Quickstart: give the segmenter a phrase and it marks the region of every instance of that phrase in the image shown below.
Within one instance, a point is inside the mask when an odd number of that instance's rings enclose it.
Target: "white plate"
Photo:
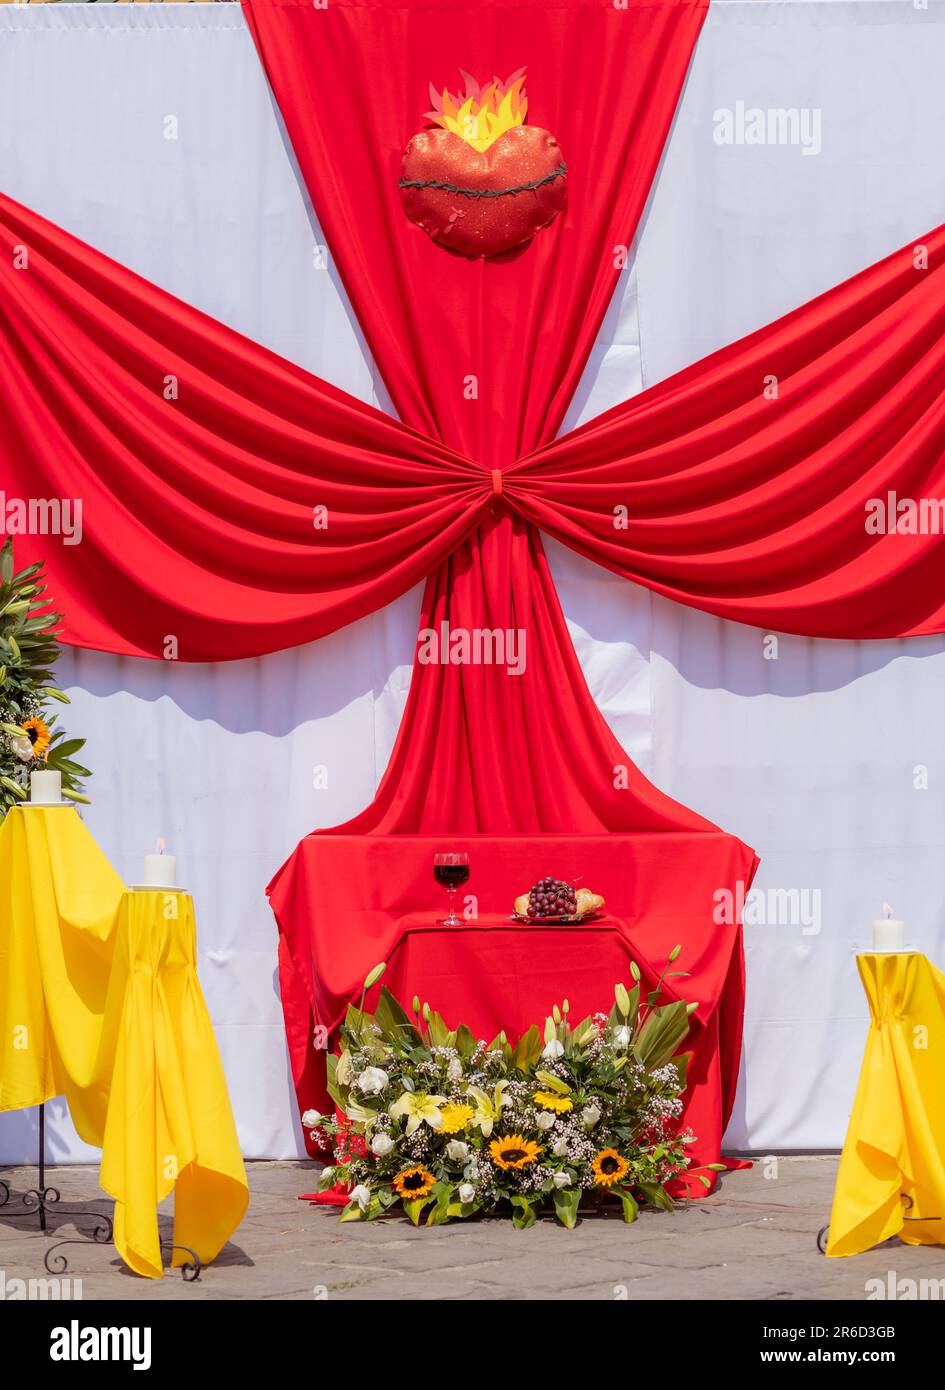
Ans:
[[[147,884],[129,884],[127,886],[130,891],[147,891],[169,893],[169,892],[180,893],[188,893],[188,889],[178,885],[170,886]]]

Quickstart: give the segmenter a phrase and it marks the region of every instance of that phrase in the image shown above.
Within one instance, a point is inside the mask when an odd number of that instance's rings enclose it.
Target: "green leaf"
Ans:
[[[382,985],[375,1015],[376,1022],[385,1034],[392,1039],[404,1041],[409,1047],[421,1042],[421,1036],[410,1016],[386,987]]]
[[[432,1195],[428,1194],[427,1196],[403,1201],[403,1209],[411,1221],[414,1226],[418,1226],[423,1211],[433,1200]]]
[[[553,1200],[556,1215],[559,1221],[568,1229],[573,1229],[577,1222],[578,1209],[581,1193],[580,1189],[567,1188],[569,1189],[554,1189]]]
[[[628,1190],[620,1188],[615,1188],[616,1194],[620,1198],[623,1209],[623,1217],[625,1222],[630,1223],[636,1220],[639,1209],[638,1205],[632,1193]]]
[[[671,1059],[689,1030],[687,1006],[684,1000],[675,1002],[652,1010],[645,1020],[635,1040],[634,1047],[639,1061],[650,1070],[655,1070],[665,1062]]]
[[[339,1218],[340,1222],[346,1222],[359,1220],[363,1219],[363,1213],[360,1206],[357,1202],[352,1201],[347,1204],[343,1210]]]
[[[511,1199],[513,1210],[513,1228],[520,1230],[529,1228],[534,1225],[537,1219],[537,1214],[532,1204],[524,1197],[520,1195],[514,1195]]]
[[[540,1057],[543,1049],[543,1039],[541,1033],[536,1025],[532,1025],[519,1040],[512,1054],[512,1065],[523,1071],[529,1071]]]
[[[671,1212],[675,1210],[675,1205],[660,1183],[640,1183],[636,1185],[644,1198],[649,1204]]]

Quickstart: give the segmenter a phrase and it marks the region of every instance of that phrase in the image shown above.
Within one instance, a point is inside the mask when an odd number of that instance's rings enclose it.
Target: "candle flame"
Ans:
[[[891,919],[892,915],[892,907],[888,903],[884,902],[883,907],[884,914],[887,919]]]
[[[156,841],[156,853],[163,855],[165,852],[165,846],[166,842],[164,838],[162,837]]]

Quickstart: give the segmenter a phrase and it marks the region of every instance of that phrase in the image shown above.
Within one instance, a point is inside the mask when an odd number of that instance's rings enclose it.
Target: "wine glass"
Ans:
[[[468,853],[453,851],[441,851],[434,854],[434,879],[447,889],[449,910],[448,916],[438,924],[445,926],[462,925],[462,919],[457,916],[455,910],[455,893],[457,888],[468,881],[470,874]]]

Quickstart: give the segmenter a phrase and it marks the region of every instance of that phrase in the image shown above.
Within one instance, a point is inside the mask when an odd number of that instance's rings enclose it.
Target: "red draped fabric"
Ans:
[[[677,990],[697,1005],[685,1049],[695,1052],[687,1090],[685,1119],[700,1139],[692,1154],[699,1165],[715,1161],[733,1105],[740,1058],[744,985],[741,931],[735,914],[712,911],[721,887],[750,884],[756,862],[753,852],[731,835],[703,832],[670,834],[454,837],[450,842],[471,854],[471,888],[478,896],[480,913],[457,929],[435,926],[444,898],[429,869],[439,842],[436,836],[310,835],[302,842],[273,889],[272,902],[281,923],[280,974],[291,1065],[301,1109],[329,1107],[323,1053],[313,1049],[313,1022],[333,1030],[364,978],[365,962],[388,961],[384,984],[407,1004],[415,993],[441,1011],[452,1027],[464,1020],[478,1037],[493,1038],[502,1027],[514,1038],[534,1022],[541,1024],[555,1001],[568,997],[574,1019],[611,1006],[614,982],[629,979],[629,960],[638,962],[648,983],[655,983],[675,945],[683,945],[678,965],[687,976],[665,982],[668,998]],[[584,875],[618,910],[589,927],[518,927],[509,921],[506,908],[523,886],[533,882],[550,863],[566,876]]]
[[[482,4],[336,3],[316,12],[305,0],[250,0],[244,5],[313,203],[376,362],[402,419],[490,470],[501,470],[555,437],[619,277],[617,248],[629,246],[647,197],[707,5],[705,0],[661,0],[620,10],[583,0],[564,6]],[[520,831],[667,828],[704,824],[633,776],[633,795],[614,787],[615,766],[628,763],[590,699],[550,580],[540,538],[497,499],[495,511],[427,582],[420,626],[525,631],[527,665],[521,678],[495,666],[417,664],[396,750],[376,801],[347,828],[382,831]],[[424,124],[430,89],[454,85],[462,68],[482,81],[511,73],[527,64],[528,124],[552,131],[568,165],[568,210],[526,246],[492,259],[470,259],[443,249],[405,218],[397,188],[403,149]]]

